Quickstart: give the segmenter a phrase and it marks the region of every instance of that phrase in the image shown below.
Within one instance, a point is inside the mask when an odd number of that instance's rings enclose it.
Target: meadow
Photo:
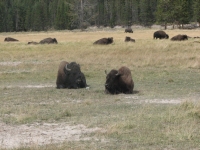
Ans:
[[[153,40],[153,33],[157,30],[149,29],[134,30],[134,33],[124,33],[124,30],[116,30],[91,31],[60,31],[5,33],[0,33],[0,121],[4,126],[15,127],[20,127],[24,125],[42,124],[46,123],[53,124],[65,124],[71,126],[83,125],[88,128],[99,128],[99,130],[93,132],[81,134],[79,140],[63,140],[59,143],[55,142],[41,145],[36,143],[24,146],[23,144],[18,147],[6,147],[1,136],[0,149],[22,149],[26,150],[39,149],[73,149],[77,150],[92,149],[121,149],[125,150],[134,149],[140,150],[153,149],[171,149],[178,150],[199,149],[200,143],[200,39],[189,38],[189,40],[178,42],[167,40]],[[85,74],[89,89],[56,89],[56,79],[59,63],[64,60],[70,62],[75,61],[80,64],[82,72]],[[133,94],[124,95],[126,94],[113,95],[105,94],[104,87],[106,77],[105,70],[117,69],[122,66],[126,66],[130,68],[135,86]],[[170,38],[178,34],[186,34],[191,37],[200,36],[200,30],[165,30]],[[29,40],[38,42],[47,37],[57,38],[58,44],[28,45]],[[114,37],[114,43],[110,45],[92,45],[93,42],[104,37]],[[12,37],[18,39],[19,42],[10,43],[4,42],[4,37]],[[137,41],[134,43],[124,43],[125,36],[129,36]]]

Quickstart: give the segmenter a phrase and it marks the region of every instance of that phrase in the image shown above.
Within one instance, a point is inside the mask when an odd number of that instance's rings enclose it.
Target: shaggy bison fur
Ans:
[[[133,33],[133,30],[131,28],[127,28],[126,30],[125,28],[125,33]]]
[[[135,39],[133,39],[130,37],[125,37],[125,42],[135,42]]]
[[[130,69],[124,66],[122,67],[118,70],[113,69],[108,73],[106,77],[105,90],[106,93],[115,94],[123,93],[127,94],[131,94],[133,93],[134,83],[132,79],[132,77]]]
[[[18,40],[10,37],[7,37],[3,40],[6,42],[14,42],[18,41]]]
[[[93,43],[94,44],[107,45],[113,43],[113,37],[108,37],[110,38],[102,38],[98,40]]]
[[[172,41],[179,41],[188,40],[188,36],[186,35],[179,35],[181,34],[177,35],[171,38]]]
[[[56,84],[58,89],[66,88],[71,89],[85,88],[87,86],[85,77],[83,73],[82,73],[80,69],[80,65],[75,62],[67,63],[69,62],[63,61],[62,61],[59,66],[57,77]]]
[[[46,38],[42,40],[38,43],[43,44],[57,44],[58,43],[56,39],[57,38]]]
[[[153,38],[155,39],[159,38],[157,39],[168,39],[169,38],[168,33],[167,35],[164,31],[160,30],[155,32],[154,33]]]

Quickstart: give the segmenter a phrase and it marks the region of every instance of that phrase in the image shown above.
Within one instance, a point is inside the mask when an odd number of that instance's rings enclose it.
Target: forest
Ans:
[[[200,0],[133,0],[0,0],[0,32],[27,31],[37,31],[58,30],[62,30],[83,29],[89,26],[106,26],[113,27],[117,25],[124,26],[128,26],[136,24],[149,27],[153,24],[158,24],[162,25],[173,24],[182,25],[187,24],[191,22],[200,22]]]

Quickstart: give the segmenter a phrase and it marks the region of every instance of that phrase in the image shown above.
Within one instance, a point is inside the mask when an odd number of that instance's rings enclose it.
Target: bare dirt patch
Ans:
[[[5,66],[16,66],[22,63],[23,62],[0,62],[0,65]]]
[[[6,88],[44,88],[55,87],[55,85],[23,85],[25,86],[21,85],[17,85],[19,86],[6,86]]]
[[[148,103],[163,104],[179,104],[185,100],[177,99],[144,99],[146,100],[141,100],[137,102],[140,103]],[[126,96],[125,98],[127,99],[138,100],[139,99],[138,96]],[[129,103],[131,102],[126,102]]]
[[[41,124],[37,123],[29,125],[19,125],[13,126],[0,122],[0,127],[1,125],[0,132],[0,148],[16,148],[20,146],[25,146],[30,147],[28,146],[43,145],[56,143],[60,143],[66,141],[90,140],[92,138],[90,137],[82,136],[85,134],[91,133],[96,131],[100,131],[103,129],[99,128],[88,128],[85,126],[81,124],[73,126],[71,126],[65,123],[51,124],[53,123],[45,123]]]

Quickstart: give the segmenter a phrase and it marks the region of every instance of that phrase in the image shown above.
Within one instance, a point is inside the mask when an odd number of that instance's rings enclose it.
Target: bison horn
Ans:
[[[68,68],[66,63],[65,69],[68,71],[70,71],[72,70]]]
[[[119,76],[122,75],[118,72],[119,73],[115,74],[115,76]]]

